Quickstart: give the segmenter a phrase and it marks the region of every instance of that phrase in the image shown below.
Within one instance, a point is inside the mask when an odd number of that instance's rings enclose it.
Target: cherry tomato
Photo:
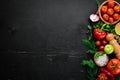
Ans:
[[[103,18],[106,22],[109,18],[109,15],[107,14],[103,14]]]
[[[99,51],[104,51],[104,46],[102,44],[99,48]]]
[[[108,12],[107,11],[107,6],[102,6],[101,8],[101,12],[104,13]]]
[[[100,46],[101,44],[101,42],[99,41],[97,41],[95,42],[96,46]]]
[[[101,43],[102,45],[106,45],[108,42],[106,40],[102,40]]]
[[[117,6],[114,6],[114,10],[115,12],[119,12],[120,10],[120,6],[119,5],[115,5]]]
[[[114,7],[115,3],[113,2],[115,1],[109,0],[107,5],[109,6],[107,7]]]
[[[116,14],[113,14],[113,18],[116,20],[118,20],[120,17],[120,15],[118,13],[114,13]]]
[[[112,23],[114,22],[114,19],[111,17],[109,17],[109,22]]]
[[[114,11],[112,8],[109,8],[107,11],[108,16],[109,15],[113,15]]]

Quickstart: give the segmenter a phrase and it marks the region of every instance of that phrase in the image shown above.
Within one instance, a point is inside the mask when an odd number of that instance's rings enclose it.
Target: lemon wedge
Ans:
[[[120,22],[116,24],[115,27],[115,31],[117,35],[120,35]]]

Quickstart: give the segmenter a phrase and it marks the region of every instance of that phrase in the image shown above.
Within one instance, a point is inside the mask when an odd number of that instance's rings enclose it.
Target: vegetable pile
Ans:
[[[116,14],[120,15],[120,7],[117,2],[117,4],[112,0],[108,0],[108,2],[106,4],[102,5],[99,4],[101,3],[97,0],[96,1],[98,5],[98,8],[101,7],[102,17],[103,15],[104,20],[101,19],[99,14],[91,14],[89,18],[90,18],[91,21],[89,25],[88,26],[88,38],[82,40],[83,44],[89,47],[90,48],[86,51],[94,58],[92,58],[89,60],[83,60],[81,64],[82,66],[86,66],[87,68],[87,76],[88,80],[115,80],[115,76],[120,74],[120,22],[113,24],[114,21],[119,19],[120,17],[119,18],[114,16]],[[105,14],[109,16],[109,17],[104,16]],[[109,19],[104,19],[107,18]],[[104,22],[107,21],[109,22]],[[113,10],[110,10],[111,9]]]

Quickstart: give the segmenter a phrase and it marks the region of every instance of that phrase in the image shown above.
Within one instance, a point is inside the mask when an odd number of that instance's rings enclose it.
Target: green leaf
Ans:
[[[95,42],[96,41],[91,41],[92,48],[95,48],[96,47]]]
[[[115,29],[111,29],[111,33],[115,34]]]
[[[103,56],[103,52],[99,52],[96,56],[96,60],[97,59],[101,56]]]
[[[88,40],[91,40],[92,38],[92,34],[91,32],[88,38]]]
[[[98,75],[99,70],[97,66],[96,67],[94,70],[93,76],[94,74],[96,76],[97,73]]]
[[[88,77],[87,75],[88,80],[94,80],[94,78],[88,75]]]
[[[98,9],[100,7],[100,3],[99,0],[96,0],[96,2],[98,6]]]
[[[93,47],[91,45],[91,42],[90,41],[86,39],[82,39],[83,44],[89,47]]]
[[[92,41],[86,39],[82,39],[83,44],[89,47],[90,48],[95,48],[95,43],[96,42]]]
[[[91,30],[92,30],[92,28],[89,24],[88,26],[88,29]]]
[[[120,36],[117,40],[117,41],[120,45]]]
[[[88,36],[88,40],[91,40],[92,38],[92,26],[88,25],[89,32]]]
[[[88,72],[88,79],[91,80],[96,80],[96,77],[98,72],[98,68],[93,68],[95,69],[88,69],[87,74]],[[97,74],[96,72],[97,70]]]
[[[91,49],[90,49],[86,51],[88,52],[86,53],[95,54],[96,51]]]
[[[95,62],[94,64],[93,60],[89,59],[91,60],[83,60],[81,64],[83,66],[88,66],[90,68],[94,69],[95,67]]]

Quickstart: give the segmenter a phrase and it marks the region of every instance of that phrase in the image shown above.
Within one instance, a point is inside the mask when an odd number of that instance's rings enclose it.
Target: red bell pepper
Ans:
[[[98,76],[97,80],[108,80],[108,78],[106,74],[104,73],[100,73]]]
[[[106,32],[102,30],[99,28],[95,28],[93,32],[95,39],[100,40],[106,37]]]
[[[103,29],[106,25],[107,24],[103,24],[101,28],[96,28],[93,30],[93,34],[95,38],[95,39],[100,40],[106,37],[106,33],[107,35],[106,31],[103,30]]]
[[[114,75],[105,68],[101,67],[100,70],[100,71],[104,73],[109,77],[112,79],[110,80],[115,80],[115,79]]]

